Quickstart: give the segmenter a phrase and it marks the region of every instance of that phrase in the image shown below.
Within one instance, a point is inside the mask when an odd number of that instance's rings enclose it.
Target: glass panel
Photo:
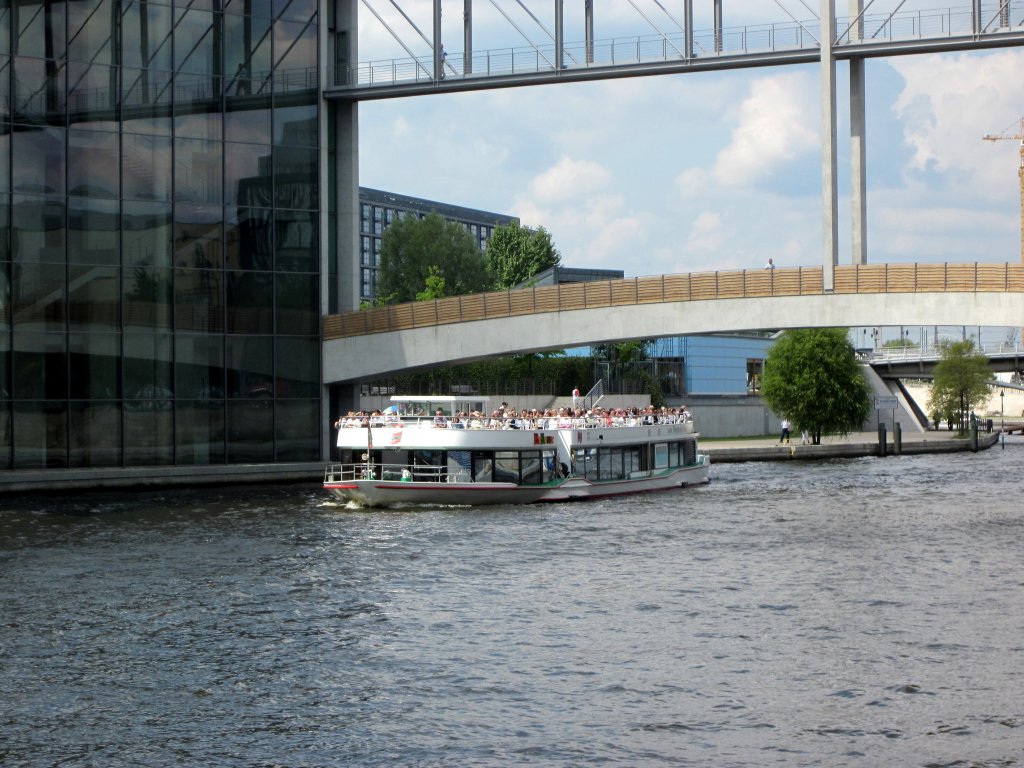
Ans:
[[[120,329],[120,294],[118,280],[120,270],[116,267],[70,267],[69,272],[69,325],[73,329],[95,332],[100,331],[116,331]]]
[[[5,261],[12,260],[11,239],[10,210],[10,196],[6,194],[0,194],[0,262]]]
[[[229,15],[225,17],[224,54],[225,59],[224,72],[226,79],[226,92],[229,96],[244,95],[265,92],[261,84],[269,81],[269,76],[271,69],[271,50],[270,19],[251,16],[241,16]]]
[[[45,330],[62,331],[64,327],[66,305],[65,294],[65,276],[63,268],[55,269],[52,265],[40,264],[14,264],[12,271],[12,292],[13,320],[19,330],[27,330],[40,331]]]
[[[108,132],[76,129],[68,129],[68,167],[67,174],[69,194],[93,197],[100,197],[116,199],[119,195],[119,175],[120,157],[119,138],[117,134]]]
[[[62,401],[68,398],[68,384],[65,334],[61,333],[24,333],[16,331],[14,335],[13,376],[13,387],[12,396],[18,400],[43,400]],[[55,408],[60,404],[54,402]]]
[[[14,57],[14,93],[12,111],[14,120],[29,123],[47,123],[55,125],[64,124],[65,118],[66,67],[63,62],[49,60]]]
[[[277,402],[276,407],[276,427],[275,440],[276,446],[275,461],[317,461],[319,457],[319,400],[293,400]]]
[[[68,65],[69,90],[68,99],[69,124],[114,131],[118,130],[117,113],[119,96],[118,71],[116,67],[97,64],[83,64],[76,63]]]
[[[224,143],[225,161],[225,200],[230,204],[239,203],[243,204],[270,205],[271,176],[270,147],[246,144]]]
[[[132,328],[169,328],[171,319],[171,269],[136,267],[124,270],[124,325],[126,330]]]
[[[271,239],[272,227],[270,210],[262,208],[230,208],[226,210],[226,220],[227,266],[232,269],[257,270],[270,270],[272,266],[272,254]]]
[[[319,327],[319,280],[316,274],[278,274],[276,278],[277,288],[277,298],[276,302],[277,316],[276,332],[280,334],[295,335],[316,335]]]
[[[225,107],[225,136],[231,140],[269,146],[272,138],[270,100],[269,96],[259,97],[255,96],[250,98],[228,98]],[[269,156],[269,150],[263,150],[250,148],[250,151],[258,151],[262,154]]]
[[[124,253],[124,265],[129,266],[168,266],[171,262],[173,232],[171,203],[136,202],[126,201],[123,205],[123,224],[122,233]]]
[[[175,83],[175,135],[200,139],[218,141],[222,139],[222,113],[219,78],[195,74],[177,75]]]
[[[541,461],[541,455],[539,451],[535,452],[521,452],[522,482],[525,484],[538,484],[542,482]]]
[[[0,130],[0,192],[9,193],[10,189],[10,148],[11,134],[7,126],[3,126],[3,130]],[[10,72],[6,69],[0,66],[0,104],[6,103],[3,97],[3,90],[2,81]],[[3,197],[4,204],[8,200],[5,194]],[[7,112],[4,105],[0,110]],[[8,118],[4,114],[3,119]]]
[[[121,54],[123,66],[139,69],[172,70],[171,45],[172,9],[168,6],[142,2],[129,4],[123,12],[121,30]]]
[[[64,263],[65,255],[64,200],[60,198],[14,195],[12,201],[11,247],[13,260],[23,263],[36,262]]]
[[[227,393],[229,398],[265,398],[269,396],[273,378],[273,341],[270,336],[263,337],[228,337],[226,341],[227,381]]]
[[[70,430],[69,435],[69,467],[107,467],[120,465],[121,439],[120,409],[117,403],[91,402],[72,402],[69,409]]]
[[[224,325],[223,271],[217,270],[177,269],[175,273],[175,327],[179,330],[187,330],[222,333]]]
[[[254,272],[238,272],[230,275],[227,282],[228,332],[243,334],[269,334],[273,332],[273,280],[269,274]]]
[[[10,262],[0,260],[0,345],[6,342],[6,331],[11,328],[12,316],[10,274],[11,266]],[[7,380],[3,377],[7,369],[3,365],[5,361],[0,355],[0,385]],[[0,349],[6,350],[6,347],[0,347]],[[4,396],[0,392],[0,399]]]
[[[0,469],[9,469],[11,465],[12,433],[11,426],[10,383],[11,361],[10,338],[8,334],[0,334]]]
[[[224,382],[224,339],[220,336],[213,337],[209,336],[178,333],[175,338],[175,379],[177,392],[181,398],[192,400],[223,400],[225,395]]]
[[[10,96],[11,92],[10,85],[11,63],[9,56],[0,56],[0,119],[9,120],[11,116],[11,101]],[[5,47],[7,38],[3,34],[3,30],[0,28],[0,46]]]
[[[272,12],[271,7],[271,0],[225,0],[224,12],[237,15],[248,14],[263,18],[269,18]]]
[[[316,0],[273,0],[274,18],[278,17],[303,21],[314,18],[317,10]]]
[[[112,333],[69,333],[70,366],[70,397],[74,400],[116,400],[119,396],[119,335]]]
[[[275,392],[278,397],[291,398],[316,398],[319,393],[320,345],[318,339],[298,339],[276,338],[275,343],[276,355],[275,359],[276,377]]]
[[[122,137],[124,158],[122,183],[125,198],[130,198],[149,200],[171,200],[171,169],[172,165],[171,140],[165,137],[126,134]]]
[[[307,90],[316,87],[317,47],[317,25],[312,23],[281,21],[274,21],[275,53],[274,89],[276,94]]]
[[[11,49],[10,45],[11,37],[11,9],[9,0],[5,0],[0,5],[0,53],[5,54],[11,54]]]
[[[14,44],[14,52],[21,55],[55,59],[64,58],[65,52],[66,7],[64,2],[50,2],[46,0],[36,0],[36,2],[27,2],[17,1],[16,25]]]
[[[189,267],[201,269],[218,268],[223,267],[223,208],[219,206],[180,204],[175,205],[174,245],[175,249],[175,265],[179,267]]]
[[[498,482],[519,483],[519,456],[517,452],[495,452],[494,469],[494,481]]]
[[[175,456],[175,463],[182,465],[200,465],[223,464],[225,460],[225,405],[223,401],[207,401],[193,402],[187,401],[178,403],[175,414],[176,441]]]
[[[317,245],[318,226],[318,214],[314,211],[286,211],[277,211],[275,218],[276,258],[276,269],[280,271],[317,272],[319,268],[319,253]]]
[[[312,147],[318,146],[317,108],[315,104],[291,107],[279,107],[274,111],[273,120],[274,133],[273,138],[275,145],[282,145]]]
[[[68,263],[97,264],[119,264],[120,260],[119,235],[119,206],[116,200],[94,200],[72,197],[68,201]]]
[[[276,207],[315,210],[319,207],[318,184],[318,152],[314,149],[284,147],[274,149],[274,198]]]
[[[13,148],[12,155],[12,182],[13,190],[38,194],[63,194],[65,190],[65,173],[64,130],[57,128],[19,128],[12,135]]]
[[[34,402],[16,402],[13,406],[13,433],[14,437],[12,466],[17,469],[65,468],[67,461],[67,403],[63,401],[36,401]]]
[[[220,23],[220,15],[207,11],[190,9],[176,11],[176,20],[174,36],[175,67],[177,71],[211,75],[220,71],[215,55],[215,29]]]
[[[69,5],[69,27],[70,37],[68,45],[68,58],[73,61],[110,65],[114,63],[112,38],[113,26],[111,17],[113,0],[76,0]]]
[[[227,408],[227,459],[228,463],[267,462],[273,461],[273,416],[272,401],[239,401],[229,402]]]
[[[165,465],[173,463],[173,413],[171,400],[161,399],[159,394],[153,398],[136,401],[126,401],[124,405],[124,466]]]
[[[124,352],[124,394],[126,411],[170,411],[173,394],[171,387],[171,336],[167,334],[144,334],[126,333],[123,338]]]
[[[160,135],[170,135],[172,126],[171,117],[172,80],[170,72],[157,70],[138,70],[125,67],[122,71],[122,115],[126,132]]]
[[[176,139],[174,143],[175,149],[174,176],[174,199],[180,201],[203,203],[220,203],[222,199],[222,146],[220,142],[189,139]]]

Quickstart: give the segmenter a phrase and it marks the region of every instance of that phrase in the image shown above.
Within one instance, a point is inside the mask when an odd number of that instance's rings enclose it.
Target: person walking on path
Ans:
[[[789,420],[784,417],[781,422],[781,432],[779,444],[788,443],[790,442],[790,438],[791,424]]]
[[[572,391],[572,406],[574,411],[579,409],[580,399],[580,392],[577,386]]]
[[[769,258],[765,267],[766,270],[774,270],[775,266],[772,258]]]

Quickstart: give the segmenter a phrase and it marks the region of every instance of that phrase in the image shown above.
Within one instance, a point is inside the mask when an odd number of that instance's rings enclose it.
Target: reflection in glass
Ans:
[[[59,128],[29,128],[19,127],[12,135],[12,186],[14,191],[42,194],[63,194],[65,190],[65,173],[64,130]]]
[[[13,386],[12,397],[21,400],[42,400],[65,401],[68,396],[68,384],[65,334],[61,332],[53,333],[40,333],[22,332],[16,330],[14,334],[13,377]]]
[[[121,71],[122,81],[122,105],[123,127],[126,132],[168,136],[171,132],[172,75],[169,71],[131,69],[125,66]]]
[[[181,465],[200,465],[223,464],[225,460],[225,405],[223,400],[211,400],[207,401],[179,401],[175,410],[175,463]]]
[[[66,65],[59,61],[36,59],[17,56],[13,58],[14,70],[14,89],[12,109],[15,119],[22,122],[41,123],[60,125],[65,122]]]
[[[67,400],[16,401],[13,405],[13,425],[12,430],[14,438],[12,466],[16,469],[32,469],[63,468],[67,466]]]
[[[175,326],[177,330],[204,331],[210,333],[222,333],[224,328],[223,270],[176,269],[175,274]]]
[[[120,407],[115,402],[82,402],[71,402],[69,409],[69,467],[108,467],[120,465],[121,441]]]
[[[114,333],[70,333],[68,342],[71,369],[70,386],[70,398],[74,400],[116,400],[119,396],[119,347],[120,337]]]
[[[222,199],[222,151],[223,145],[219,142],[193,139],[179,138],[174,141],[175,150],[174,175],[174,199],[178,201],[201,203],[220,203]]]
[[[243,334],[268,334],[273,332],[273,280],[270,274],[248,271],[230,273],[227,285],[228,333]]]
[[[271,220],[272,212],[269,208],[229,207],[226,211],[225,219],[226,223],[227,265],[232,270],[270,270],[272,266],[272,245],[271,241],[272,225]]]
[[[275,217],[275,238],[276,270],[284,271],[317,272],[319,268],[319,255],[317,243],[318,228],[318,214],[314,211],[278,210]]]
[[[108,65],[71,63],[68,67],[69,90],[68,99],[68,121],[69,125],[114,131],[118,129],[117,112],[119,91],[118,80],[118,68]]]
[[[222,336],[212,336],[203,334],[179,333],[175,335],[175,376],[176,388],[180,399],[191,400],[223,400],[225,396],[224,379],[224,340]]]
[[[10,211],[9,205],[10,203],[10,196],[6,194],[0,194],[0,263],[12,259],[11,242]]]
[[[273,461],[273,410],[271,400],[264,401],[229,401],[227,405],[227,451],[226,458],[229,463],[264,462]]]
[[[137,267],[124,271],[124,328],[169,328],[171,319],[171,269],[161,268]]]
[[[11,247],[13,260],[23,263],[30,262],[38,262],[63,263],[65,259],[65,215],[64,198],[23,195],[13,195],[12,200]]]
[[[313,210],[319,207],[317,150],[312,149],[289,147],[275,147],[273,152],[274,160],[274,200],[276,207]]]
[[[14,54],[43,58],[60,59],[65,57],[65,42],[66,8],[64,2],[49,2],[45,0],[39,0],[33,3],[18,3],[18,12],[15,16]]]
[[[120,329],[120,293],[118,280],[120,271],[117,267],[73,266],[69,268],[69,324],[72,329],[87,330],[92,332],[103,331],[116,331]]]
[[[242,144],[229,142],[224,144],[225,164],[225,199],[228,204],[237,203],[266,206],[270,204],[271,173],[270,150],[269,146]]]
[[[316,461],[319,457],[318,437],[320,418],[320,404],[318,400],[290,400],[276,402],[275,461]]]
[[[120,230],[119,223],[119,208],[116,200],[97,200],[85,198],[68,197],[68,225],[69,263],[98,264],[118,264],[120,256],[119,245]]]
[[[122,138],[124,161],[122,168],[123,197],[130,199],[157,200],[171,200],[171,170],[172,164],[171,141],[168,137],[126,134]]]
[[[276,393],[278,397],[295,398],[315,398],[319,392],[319,339],[277,338],[275,342]]]
[[[125,466],[167,465],[173,463],[173,405],[169,399],[163,399],[163,393],[158,392],[151,394],[147,393],[141,400],[125,401],[123,411],[124,433],[124,451],[123,462]]]
[[[273,339],[269,336],[230,337],[226,339],[226,358],[227,394],[229,398],[250,398],[265,399],[272,396],[273,378]]]
[[[12,298],[13,320],[18,330],[25,331],[63,330],[66,310],[64,270],[45,264],[26,264],[14,263],[12,267]]]
[[[179,74],[175,81],[175,135],[200,139],[218,141],[222,139],[222,111],[220,97],[220,77],[195,74]]]
[[[318,145],[317,107],[315,103],[305,105],[288,107],[277,107],[274,111],[273,119],[274,145],[281,145],[314,147]]]
[[[221,33],[220,28],[220,14],[214,14],[208,11],[192,9],[175,11],[174,50],[174,67],[176,71],[212,75],[219,71],[215,54],[217,50],[216,42]]]
[[[240,95],[245,96],[262,93],[270,90],[262,84],[269,83],[271,67],[271,50],[270,19],[253,16],[226,15],[225,20],[225,30],[224,53],[225,59],[224,72],[226,79],[225,91],[228,96]]]
[[[76,0],[68,5],[69,31],[68,58],[72,61],[109,65],[114,63],[111,16],[111,7],[113,0]]]
[[[228,98],[226,103],[224,135],[233,141],[270,146],[272,134],[271,123],[270,94],[261,97],[241,98]],[[259,153],[269,155],[269,151]]]
[[[277,274],[276,281],[277,333],[289,335],[315,335],[319,327],[319,280],[316,274]]]
[[[170,71],[172,67],[171,49],[172,10],[168,4],[158,4],[144,1],[127,4],[122,13],[120,52],[124,66],[140,69],[150,69]]]
[[[275,55],[274,91],[280,93],[308,90],[316,87],[315,73],[317,64],[317,25],[312,23],[284,21],[274,21]]]
[[[124,394],[126,410],[170,410],[170,403],[173,397],[171,375],[172,371],[171,358],[172,345],[170,333],[125,333],[123,338]]]
[[[220,268],[223,264],[223,209],[219,206],[199,205],[179,203],[175,207],[174,243],[175,253],[175,265],[179,267],[190,267],[199,269]]]
[[[171,203],[124,201],[123,206],[122,233],[124,252],[124,265],[129,266],[169,266],[171,262],[173,232]]]
[[[68,160],[67,173],[69,193],[75,195],[117,199],[119,188],[120,145],[118,134],[109,132],[75,129],[68,129]]]

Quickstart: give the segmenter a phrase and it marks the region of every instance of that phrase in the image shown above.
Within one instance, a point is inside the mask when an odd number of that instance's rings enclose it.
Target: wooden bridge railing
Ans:
[[[324,340],[463,322],[562,311],[696,300],[824,295],[822,267],[790,268],[673,274],[545,286],[452,297],[347,312],[323,317]],[[931,264],[884,264],[836,266],[833,294],[984,291],[988,292],[1024,291],[1024,265],[1004,263]]]

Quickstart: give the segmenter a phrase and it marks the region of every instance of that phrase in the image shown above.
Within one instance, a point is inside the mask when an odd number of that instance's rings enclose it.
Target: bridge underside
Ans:
[[[845,294],[679,301],[552,312],[447,324],[327,340],[323,341],[323,379],[325,383],[355,382],[392,374],[497,357],[629,340],[713,333],[818,327],[925,325],[1024,326],[1024,305],[1018,292],[940,292]]]

